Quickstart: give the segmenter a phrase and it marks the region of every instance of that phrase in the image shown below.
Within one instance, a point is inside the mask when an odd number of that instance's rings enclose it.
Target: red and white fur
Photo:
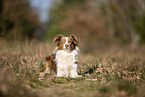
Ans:
[[[61,34],[60,34],[55,38],[54,39],[55,44],[56,42],[56,47],[53,54],[45,58],[47,62],[46,67],[44,71],[44,73],[47,71],[49,71],[49,73],[53,73],[56,74],[57,77],[70,77],[74,78],[79,77],[78,72],[77,74],[78,60],[79,49],[78,45],[79,41],[80,41],[78,37],[77,37],[73,34],[72,33],[69,37],[65,37]]]

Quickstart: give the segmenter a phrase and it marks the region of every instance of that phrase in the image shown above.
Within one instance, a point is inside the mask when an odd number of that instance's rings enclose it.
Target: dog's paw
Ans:
[[[84,77],[82,75],[78,75],[77,77]]]
[[[69,77],[73,78],[79,78],[84,76],[81,75],[74,75]]]

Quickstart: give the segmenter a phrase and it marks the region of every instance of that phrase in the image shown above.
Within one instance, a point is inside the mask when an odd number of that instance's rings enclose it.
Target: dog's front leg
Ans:
[[[70,71],[70,77],[74,78],[78,77],[77,69],[78,65],[76,64],[72,64],[71,68],[72,66],[72,69]]]

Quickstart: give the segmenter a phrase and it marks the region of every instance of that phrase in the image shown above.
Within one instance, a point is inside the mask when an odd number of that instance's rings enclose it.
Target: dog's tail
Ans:
[[[48,56],[45,57],[46,63],[46,65],[44,71],[45,73],[48,69],[50,72],[50,74],[52,74],[56,73],[56,65],[55,58],[56,54],[55,53]]]

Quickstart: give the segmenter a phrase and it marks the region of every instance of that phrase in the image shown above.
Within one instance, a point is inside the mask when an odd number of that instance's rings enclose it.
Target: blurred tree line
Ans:
[[[120,42],[124,44],[131,44],[131,47],[135,48],[136,47],[141,43],[145,43],[145,0],[95,0],[61,0],[61,2],[55,4],[51,11],[50,22],[49,29],[47,35],[49,37],[57,34],[61,32],[65,32],[70,35],[70,31],[77,34],[89,42],[94,40],[94,45],[97,41],[99,42],[103,40],[107,43],[110,41]]]
[[[29,4],[29,1],[27,0],[0,0],[0,38],[15,39],[22,40],[27,38],[28,39],[29,39],[33,38],[35,30],[36,30],[36,28],[40,27],[40,22],[36,14],[33,13]]]
[[[73,33],[74,34],[81,38],[81,39],[83,42],[81,43],[86,43],[83,45],[88,45],[89,42],[92,42],[92,44],[86,47],[91,48],[90,46],[94,46],[92,45],[93,44],[96,44],[96,41],[106,41],[108,35],[104,32],[108,32],[107,29],[107,27],[105,27],[105,21],[95,13],[92,13],[92,10],[93,12],[95,8],[91,9],[90,1],[88,0],[60,0],[60,1],[55,3],[55,6],[51,9],[50,14],[49,28],[46,35],[48,39],[51,39],[51,37],[55,37],[57,34],[61,33],[67,36]],[[57,1],[59,0],[54,0]],[[96,5],[97,7],[97,4]]]
[[[92,42],[92,44],[97,44],[95,43],[103,42],[107,44],[117,40],[122,43],[127,44],[125,43],[130,44],[133,48],[138,46],[140,42],[141,43],[145,43],[145,0],[132,0],[131,2],[128,0],[54,0],[56,1],[55,5],[51,9],[49,22],[46,38],[50,39],[54,38],[57,34],[61,33],[65,35],[69,35],[69,34],[73,33],[80,37],[84,42],[86,44]],[[30,6],[29,4],[29,0],[0,0],[0,38],[17,39],[26,39],[26,38],[30,39],[34,37],[34,34],[37,28],[41,27],[41,24],[39,20],[37,15],[32,11]]]
[[[145,0],[112,0],[104,0],[102,3],[101,7],[101,11],[102,11],[104,16],[105,16],[107,24],[108,24],[109,30],[112,36],[120,39],[126,43],[131,43],[131,45],[133,48],[137,47],[139,43],[145,43]]]

